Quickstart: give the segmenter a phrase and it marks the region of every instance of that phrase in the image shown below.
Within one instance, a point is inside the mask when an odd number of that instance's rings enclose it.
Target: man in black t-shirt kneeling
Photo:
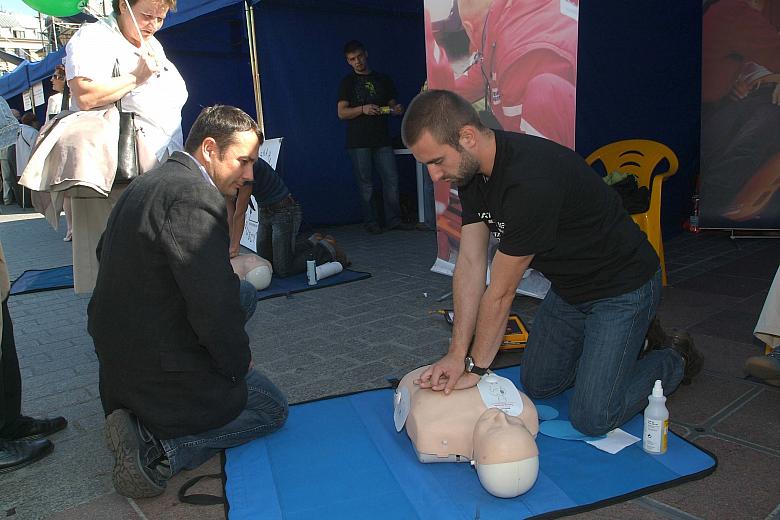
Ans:
[[[537,311],[523,359],[522,384],[532,398],[548,398],[574,386],[569,415],[573,426],[587,435],[600,435],[622,425],[645,407],[656,378],[662,380],[666,394],[674,390],[684,377],[701,368],[701,359],[691,346],[653,349],[638,359],[660,299],[661,283],[658,257],[644,235],[623,208],[619,198],[575,152],[546,139],[485,128],[469,102],[450,91],[435,90],[420,94],[410,105],[402,125],[402,138],[419,162],[426,164],[433,181],[445,180],[458,187],[463,210],[460,248],[453,279],[455,322],[448,353],[421,375],[420,385],[447,392],[476,385],[498,351],[517,286],[528,267],[540,270],[553,285]],[[489,235],[501,241],[491,265],[490,286],[485,286]]]
[[[391,78],[370,69],[367,61],[368,53],[361,42],[354,40],[344,45],[345,58],[354,71],[344,77],[339,88],[337,108],[338,118],[347,122],[346,147],[353,163],[353,169],[359,192],[365,229],[374,235],[382,232],[379,222],[379,209],[373,195],[373,172],[375,167],[381,179],[384,204],[384,221],[386,229],[414,229],[414,225],[401,222],[397,169],[388,129],[388,115],[403,115],[404,107],[396,101],[397,94]]]

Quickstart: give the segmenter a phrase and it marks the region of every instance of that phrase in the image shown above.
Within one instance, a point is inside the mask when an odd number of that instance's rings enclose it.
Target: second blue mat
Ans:
[[[73,287],[73,265],[69,265],[54,268],[39,270],[26,270],[11,284],[10,295],[22,294],[43,291],[60,289]]]
[[[305,272],[303,273],[285,278],[273,277],[270,285],[264,290],[257,291],[257,296],[258,300],[287,295],[304,291],[328,287],[364,279],[371,277],[370,273],[344,269],[343,271],[333,276],[321,280],[315,285],[309,286]]]

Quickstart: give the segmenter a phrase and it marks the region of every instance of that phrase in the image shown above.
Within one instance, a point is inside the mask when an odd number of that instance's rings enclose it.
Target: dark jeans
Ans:
[[[3,321],[0,357],[0,431],[5,427],[11,427],[20,416],[21,410],[21,397],[22,385],[14,337],[13,326],[6,299],[2,303],[2,311]]]
[[[172,439],[160,440],[170,464],[172,476],[183,469],[195,469],[221,450],[240,445],[253,439],[277,430],[285,423],[288,413],[288,406],[285,396],[267,377],[252,368],[245,377],[248,391],[247,403],[243,411],[234,419],[224,426],[193,435],[188,435]],[[256,290],[249,282],[241,281],[240,293],[241,305],[248,321],[254,313],[257,302]]]
[[[392,228],[401,223],[399,199],[398,175],[395,156],[390,146],[375,148],[352,148],[348,149],[353,165],[353,169],[360,197],[364,224],[378,224],[379,214],[379,208],[373,197],[373,174],[375,170],[381,179],[384,204],[385,227]]]
[[[169,460],[172,476],[184,469],[195,469],[221,450],[240,445],[254,439],[278,430],[285,422],[288,414],[288,405],[285,397],[281,392],[266,376],[251,368],[246,376],[248,395],[246,407],[235,419],[221,427],[194,435],[189,435],[160,441]]]
[[[600,435],[620,426],[646,407],[655,380],[662,380],[665,393],[670,393],[678,386],[682,378],[684,365],[681,357],[671,349],[654,350],[637,359],[650,323],[655,314],[660,298],[661,284],[660,269],[650,280],[638,289],[622,295],[573,305],[567,303],[551,289],[538,309],[523,357],[522,382],[526,392],[531,398],[546,398],[559,394],[574,384],[574,392],[570,402],[570,419],[574,427],[588,435]]]
[[[275,275],[285,277],[306,271],[306,257],[311,250],[311,243],[306,247],[297,236],[302,222],[302,209],[298,202],[278,209],[271,209],[261,206],[259,210],[258,251],[261,256],[271,262]]]

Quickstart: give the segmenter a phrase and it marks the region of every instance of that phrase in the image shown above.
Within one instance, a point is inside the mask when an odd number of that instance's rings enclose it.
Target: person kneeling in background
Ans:
[[[351,264],[332,236],[315,233],[308,237],[299,236],[303,215],[301,206],[292,196],[285,183],[273,168],[262,159],[258,159],[253,168],[253,182],[246,184],[239,189],[236,198],[228,197],[227,205],[230,228],[230,256],[235,259],[239,254],[241,237],[244,231],[246,211],[250,203],[250,196],[254,196],[259,205],[258,253],[272,263],[274,275],[281,277],[285,277],[306,272],[306,260],[312,257],[318,265],[333,261],[340,262],[344,268]]]

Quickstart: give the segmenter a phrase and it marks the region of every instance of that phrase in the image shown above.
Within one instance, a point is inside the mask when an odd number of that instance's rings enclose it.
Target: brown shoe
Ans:
[[[693,378],[701,372],[704,359],[702,355],[695,347],[693,339],[687,331],[673,331],[671,339],[671,347],[683,358],[685,365],[683,378],[681,384],[686,385],[691,384]]]

